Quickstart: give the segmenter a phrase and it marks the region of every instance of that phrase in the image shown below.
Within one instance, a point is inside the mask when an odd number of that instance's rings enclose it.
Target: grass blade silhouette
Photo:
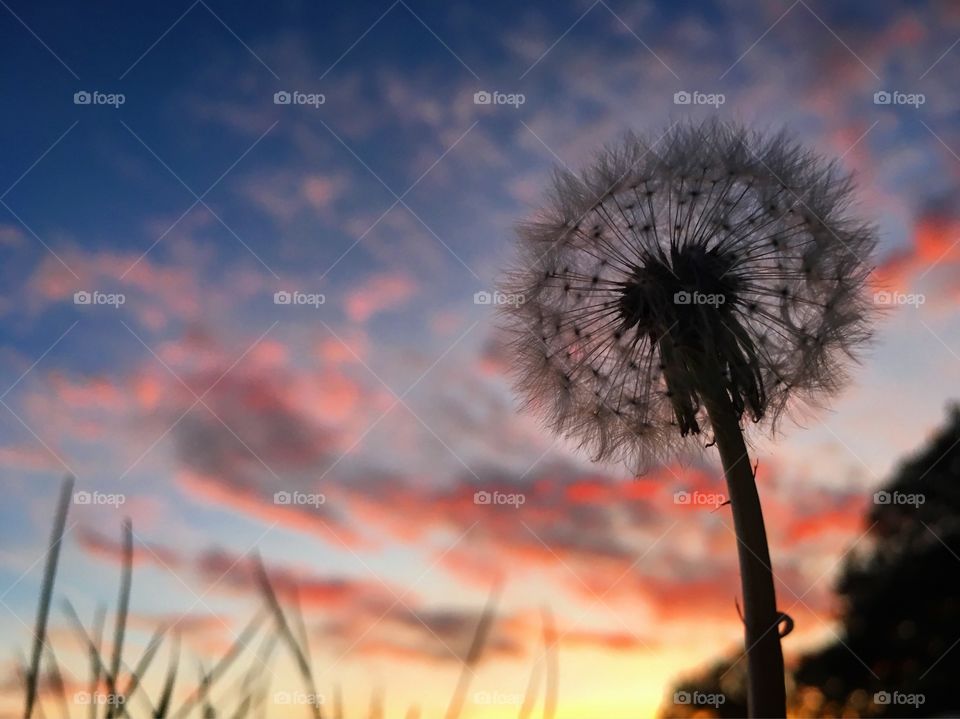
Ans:
[[[228,670],[247,647],[267,617],[265,611],[259,611],[244,628],[223,657],[214,665],[209,674],[212,681],[216,681]],[[196,689],[174,713],[175,719],[183,719],[201,700],[201,686]]]
[[[263,593],[268,606],[274,617],[281,636],[287,644],[293,654],[302,679],[309,692],[316,696],[316,692],[309,660],[304,650],[298,642],[292,631],[273,588],[260,556],[255,554],[253,558],[253,567],[256,579]],[[310,702],[310,706],[315,719],[322,719],[323,714],[318,702]]]
[[[93,638],[88,649],[89,662],[90,662],[89,694],[92,698],[98,690],[102,676],[100,652],[102,651],[103,634],[105,626],[107,607],[100,604],[95,612],[93,626]],[[90,701],[89,719],[97,719],[97,703]]]
[[[170,653],[170,658],[166,674],[160,696],[160,700],[154,712],[154,719],[166,719],[171,705],[171,701],[176,682],[180,653],[180,636],[177,632]]]
[[[465,701],[471,678],[474,674],[473,669],[480,657],[490,630],[495,619],[496,608],[499,597],[500,589],[498,584],[492,590],[477,626],[473,639],[463,663],[460,675],[445,716],[446,719],[457,719],[461,714]]]
[[[119,674],[121,667],[122,655],[129,609],[129,604],[132,582],[133,547],[132,524],[128,518],[123,524],[122,561],[122,572],[114,630],[113,649],[111,659],[110,672],[114,685],[110,693],[114,697],[118,697]],[[109,702],[106,715],[107,719],[113,719],[122,706],[116,702]]]
[[[120,700],[119,704],[122,714],[127,715],[126,708],[130,699],[142,684],[142,680],[151,665],[152,661],[163,642],[167,630],[165,626],[156,630],[143,654],[132,671],[129,683],[124,693],[119,696]]]
[[[66,695],[66,689],[63,677],[59,667],[59,663],[52,647],[49,643],[45,643],[45,653],[48,667],[47,672],[50,678],[50,683],[55,692],[60,703],[61,715],[64,719],[69,719],[70,712]]]
[[[26,678],[25,719],[31,719],[38,695],[40,665],[46,638],[50,607],[58,563],[74,481],[72,477],[68,477],[62,485],[45,565],[44,576],[34,628],[34,637],[32,655]]]

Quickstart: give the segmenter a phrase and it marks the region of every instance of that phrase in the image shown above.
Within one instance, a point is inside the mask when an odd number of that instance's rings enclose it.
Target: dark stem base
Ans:
[[[773,575],[760,501],[748,452],[734,405],[717,377],[704,377],[701,383],[701,394],[714,431],[715,439],[723,464],[738,543],[738,554],[741,576],[746,651],[749,671],[748,702],[750,717],[760,718],[785,717],[786,704],[783,657],[779,632],[780,616],[777,609]]]

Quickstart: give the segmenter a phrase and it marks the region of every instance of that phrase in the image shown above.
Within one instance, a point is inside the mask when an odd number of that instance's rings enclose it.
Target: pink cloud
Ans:
[[[888,256],[878,267],[873,278],[877,289],[906,291],[922,278],[927,278],[939,292],[928,297],[928,300],[942,300],[939,304],[954,307],[960,295],[960,284],[957,280],[960,275],[960,218],[937,212],[927,212],[919,216],[915,223],[911,245]]]
[[[302,213],[311,212],[328,215],[334,204],[346,191],[348,184],[344,177],[337,175],[303,174],[295,172],[279,171],[256,176],[244,185],[243,192],[253,203],[278,222],[289,222]]]
[[[375,314],[397,308],[416,294],[419,288],[415,281],[407,274],[380,273],[369,277],[360,286],[349,292],[346,298],[346,314],[355,322],[365,322]]]

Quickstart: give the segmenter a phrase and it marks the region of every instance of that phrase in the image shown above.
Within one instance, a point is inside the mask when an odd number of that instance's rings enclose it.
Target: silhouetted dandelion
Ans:
[[[873,228],[847,216],[851,184],[845,175],[783,134],[767,137],[717,122],[672,128],[655,144],[634,135],[604,152],[581,174],[558,170],[546,208],[519,229],[520,258],[503,289],[524,299],[504,307],[516,364],[518,394],[557,432],[577,440],[599,460],[623,460],[640,467],[704,445],[701,432],[711,432],[723,459],[738,536],[751,671],[751,705],[759,715],[783,715],[782,665],[772,581],[762,517],[740,424],[742,416],[774,425],[793,397],[807,402],[836,389],[845,378],[845,365],[869,334],[870,302],[863,291],[875,238]],[[764,698],[754,692],[771,680],[780,687]],[[757,673],[761,661],[769,666],[763,679]]]

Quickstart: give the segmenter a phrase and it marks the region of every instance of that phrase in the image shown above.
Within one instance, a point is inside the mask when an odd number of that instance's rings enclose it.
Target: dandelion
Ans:
[[[503,309],[516,363],[516,387],[526,406],[539,414],[554,431],[578,441],[599,461],[626,461],[638,468],[704,447],[704,433],[712,436],[723,462],[739,545],[752,716],[784,716],[783,664],[772,574],[759,500],[741,426],[743,417],[773,428],[786,409],[812,402],[842,386],[849,361],[870,334],[871,306],[864,292],[875,235],[871,227],[848,216],[852,185],[848,177],[783,134],[768,137],[715,121],[698,126],[674,126],[655,144],[631,134],[622,144],[606,150],[581,174],[558,170],[546,208],[519,229],[519,259],[503,289],[525,299]]]

